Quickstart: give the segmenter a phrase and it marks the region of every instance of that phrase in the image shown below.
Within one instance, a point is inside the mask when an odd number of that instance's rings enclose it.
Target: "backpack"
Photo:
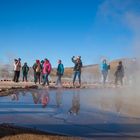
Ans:
[[[36,72],[41,72],[41,67],[39,63],[36,68]]]

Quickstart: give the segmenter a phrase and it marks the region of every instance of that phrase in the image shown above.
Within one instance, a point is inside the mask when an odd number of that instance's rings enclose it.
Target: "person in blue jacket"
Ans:
[[[64,65],[63,65],[61,60],[58,60],[57,74],[57,78],[56,85],[60,85],[58,84],[62,85],[61,80],[62,75],[63,77],[64,71]]]
[[[101,66],[101,70],[103,77],[103,84],[105,84],[108,74],[108,70],[110,69],[110,65],[107,64],[106,59],[104,59]]]

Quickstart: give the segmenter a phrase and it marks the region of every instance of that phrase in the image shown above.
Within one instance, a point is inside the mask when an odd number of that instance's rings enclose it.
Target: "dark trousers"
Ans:
[[[49,81],[48,78],[49,74],[44,74],[43,77],[43,84],[44,86],[47,82],[47,85],[49,85]]]
[[[39,72],[34,72],[34,80],[35,84],[36,84],[38,80],[40,85],[40,77],[41,73]]]
[[[20,71],[14,71],[14,76],[13,80],[14,82],[18,82],[19,80],[20,75]]]
[[[23,82],[25,78],[26,83],[27,81],[27,73],[23,73]]]
[[[118,83],[119,80],[122,86],[123,84],[123,77],[119,76],[116,76],[115,79],[115,85],[119,84]]]
[[[45,74],[41,73],[41,80],[42,84],[44,80],[44,75]]]

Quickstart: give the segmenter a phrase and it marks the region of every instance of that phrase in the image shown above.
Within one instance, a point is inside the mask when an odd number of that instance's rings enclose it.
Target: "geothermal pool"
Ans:
[[[34,128],[45,131],[54,133],[70,135],[71,136],[89,137],[90,138],[97,135],[100,136],[107,136],[111,135],[120,136],[126,136],[132,135],[139,136],[140,128],[140,111],[139,109],[140,105],[138,95],[134,94],[127,94],[121,89],[68,89],[66,90],[59,88],[55,90],[50,89],[42,90],[34,90],[22,92],[18,92],[11,95],[10,96],[0,97],[0,123],[7,123]]]

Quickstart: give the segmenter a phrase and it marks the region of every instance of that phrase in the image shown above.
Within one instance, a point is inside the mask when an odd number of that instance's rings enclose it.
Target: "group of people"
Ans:
[[[49,90],[40,90],[38,91],[31,91],[32,99],[33,99],[33,103],[37,105],[42,106],[42,108],[46,108],[47,106],[51,101],[51,97],[49,92],[47,91]],[[74,91],[73,89],[72,100],[71,106],[68,110],[68,114],[74,115],[78,115],[78,114],[80,110],[80,90],[75,89]],[[58,88],[60,89],[56,90],[55,98],[56,102],[56,105],[59,109],[63,103],[63,90],[62,88]],[[26,92],[21,92],[23,93],[18,92],[16,93],[11,94],[11,100],[14,102],[21,100],[20,99],[21,94],[23,97],[26,95]]]
[[[40,60],[36,60],[36,61],[33,66],[34,74],[34,79],[35,85],[38,81],[40,85],[41,81],[42,82],[44,83],[41,85],[45,85],[47,82],[48,87],[49,86],[49,82],[48,77],[52,69],[52,67],[50,61],[46,58],[40,62]]]
[[[122,86],[123,84],[124,70],[124,65],[123,67],[122,61],[119,61],[118,65],[114,74],[115,78],[115,85],[118,85],[119,80]],[[107,79],[108,73],[108,72],[110,69],[110,65],[108,65],[106,59],[104,59],[101,65],[101,70],[103,78],[103,84],[105,84]]]
[[[46,82],[49,87],[49,82],[48,78],[51,72],[52,68],[50,61],[46,58],[40,62],[40,60],[36,60],[36,61],[32,67],[34,72],[34,79],[35,85],[38,81],[40,85],[41,81],[42,83],[42,85],[46,85]],[[29,66],[28,66],[26,61],[22,67],[21,64],[21,60],[20,58],[18,59],[14,59],[14,76],[13,81],[15,82],[19,82],[20,73],[21,67],[22,69],[22,73],[23,77],[22,81],[24,82],[25,81],[27,82],[28,80],[27,79],[29,70]],[[61,78],[64,72],[64,67],[61,60],[58,60],[57,75],[58,79],[57,77],[56,85],[61,84]]]
[[[20,72],[21,68],[22,66],[22,71],[23,77],[23,82],[25,80],[27,83],[27,77],[29,69],[29,68],[26,62],[25,62],[23,66],[22,65],[21,67],[21,58],[17,58],[19,59],[14,59],[14,74],[13,81],[15,82],[19,82]]]
[[[49,87],[49,80],[48,78],[51,72],[52,68],[50,61],[46,58],[44,60],[40,61],[41,60],[36,60],[32,67],[34,72],[34,80],[35,84],[38,82],[44,86],[47,84]],[[22,80],[27,82],[27,78],[29,70],[29,67],[26,62],[25,62],[23,66],[21,67],[21,59],[19,58],[14,60],[14,76],[13,81],[18,82],[19,80],[20,73],[20,69],[22,68],[23,79]],[[79,83],[79,86],[81,86],[81,71],[83,66],[81,58],[81,56],[75,57],[74,55],[71,59],[74,64],[74,68],[73,69],[74,73],[73,80],[73,86],[75,86],[75,81],[78,76]],[[119,62],[114,75],[115,75],[115,83],[117,86],[118,82],[119,80],[122,85],[123,83],[124,72],[124,68],[122,62],[122,61],[119,61]],[[56,85],[62,85],[61,79],[64,73],[64,65],[63,65],[61,60],[58,60],[57,72],[56,73],[57,76]],[[105,58],[102,62],[101,67],[101,71],[103,78],[103,84],[105,84],[107,79],[108,73],[108,72],[110,69],[110,65],[108,65],[106,60]]]

